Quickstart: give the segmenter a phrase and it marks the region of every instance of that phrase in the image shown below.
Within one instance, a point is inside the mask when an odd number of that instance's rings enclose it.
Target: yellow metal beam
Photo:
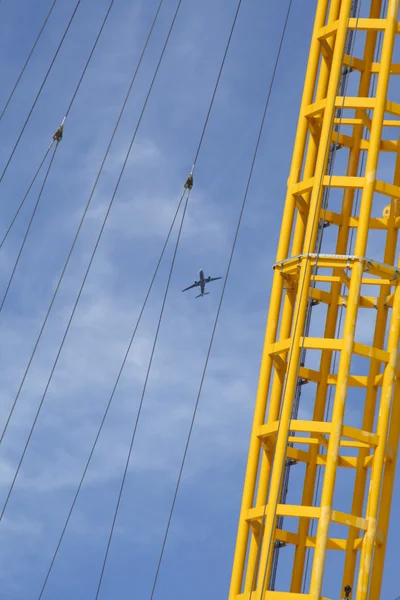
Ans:
[[[388,0],[386,13],[382,15],[384,0],[370,0],[369,17],[355,18],[351,15],[352,0],[318,0],[288,184],[272,286],[270,304],[233,567],[229,600],[304,599],[323,600],[325,570],[330,568],[329,550],[344,553],[341,577],[342,588],[328,590],[330,598],[342,597],[344,584],[353,586],[353,600],[378,600],[381,585],[400,424],[400,408],[394,407],[393,398],[400,398],[398,355],[400,336],[400,267],[395,263],[400,214],[400,179],[399,140],[382,139],[385,130],[400,127],[400,104],[388,98],[390,76],[400,74],[400,65],[393,60],[394,39],[400,32],[398,20],[399,0]],[[289,462],[305,464],[304,480],[296,503],[282,501],[283,474]],[[285,560],[285,577],[271,589],[272,564],[277,542],[295,547],[294,557]],[[345,493],[353,495],[350,513],[335,491],[344,471],[354,475],[353,487]],[[350,31],[366,31],[363,56],[349,56],[347,42]],[[297,420],[294,407],[299,388],[306,383],[309,420]],[[344,95],[340,83],[345,69],[359,71],[358,89],[351,87],[352,95]],[[382,238],[383,261],[367,254],[369,235],[372,230]],[[333,255],[317,245],[318,230],[330,224],[330,244],[335,237]],[[328,168],[329,150],[338,145],[346,146],[333,175]],[[393,173],[388,169],[377,172],[382,152],[398,157]],[[320,313],[310,336],[306,326],[311,299]],[[329,536],[332,524],[346,528],[343,539]],[[368,327],[357,327],[361,309],[370,316]],[[295,522],[297,530],[287,531],[281,520]],[[348,417],[355,410],[361,414],[357,426]],[[375,206],[381,206],[382,196],[387,198],[382,214],[376,213]],[[372,85],[372,74],[377,74],[376,94]],[[381,52],[377,55],[379,34],[382,38]],[[387,325],[391,334],[385,340]]]

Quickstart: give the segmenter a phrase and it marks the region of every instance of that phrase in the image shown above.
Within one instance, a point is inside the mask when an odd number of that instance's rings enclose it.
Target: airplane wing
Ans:
[[[212,278],[213,277],[208,277],[207,280],[207,282],[215,281],[221,279],[222,279],[222,277],[218,277]]]
[[[199,282],[196,281],[195,283],[182,290],[182,292],[186,291],[195,287],[198,287],[199,286]]]

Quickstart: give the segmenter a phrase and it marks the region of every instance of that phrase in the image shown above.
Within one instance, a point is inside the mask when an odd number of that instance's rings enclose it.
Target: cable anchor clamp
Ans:
[[[55,132],[52,138],[52,140],[58,143],[62,140],[63,134],[64,123],[65,123],[66,118],[65,116],[61,124]]]
[[[194,165],[193,165],[192,169],[184,185],[184,189],[191,190],[193,186],[193,175]]]

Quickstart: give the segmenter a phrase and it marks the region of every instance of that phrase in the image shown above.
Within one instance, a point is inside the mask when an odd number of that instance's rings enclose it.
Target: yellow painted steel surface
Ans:
[[[399,350],[400,328],[400,266],[396,252],[400,222],[400,146],[398,136],[400,105],[389,98],[390,80],[400,74],[399,64],[394,61],[394,43],[400,32],[398,0],[376,0],[371,0],[368,14],[353,15],[352,0],[319,0],[316,13],[274,273],[266,334],[231,581],[229,600],[342,598],[345,585],[352,586],[352,598],[377,600],[380,596],[400,426]],[[298,471],[293,497],[282,503],[283,474],[289,460]],[[281,553],[286,576],[271,590],[273,559],[278,542],[285,547]],[[299,419],[294,409],[300,380],[306,405]],[[337,157],[333,170],[328,157],[334,147]],[[358,39],[349,54],[349,32]],[[312,337],[306,322],[312,305]],[[342,90],[343,77],[350,72],[348,89]],[[323,225],[325,232],[321,245],[319,236]]]

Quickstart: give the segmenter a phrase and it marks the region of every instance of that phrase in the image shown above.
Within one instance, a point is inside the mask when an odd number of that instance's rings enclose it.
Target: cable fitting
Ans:
[[[349,599],[352,589],[350,585],[346,585],[344,588],[345,598],[346,600]]]
[[[64,117],[63,121],[54,134],[52,138],[54,143],[54,141],[58,143],[62,140],[63,134],[64,122],[65,124],[66,117]]]
[[[189,175],[184,185],[184,189],[191,190],[193,186],[193,168]]]

